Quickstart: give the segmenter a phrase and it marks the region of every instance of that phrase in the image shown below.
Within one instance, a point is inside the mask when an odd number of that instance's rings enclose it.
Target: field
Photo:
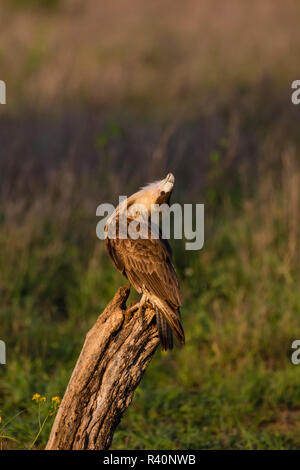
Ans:
[[[158,350],[114,436],[112,449],[300,449],[300,369],[291,363],[291,342],[300,338],[300,231],[299,222],[300,200],[300,108],[291,104],[291,82],[297,78],[300,54],[299,5],[296,1],[254,1],[246,5],[232,0],[221,5],[217,2],[189,0],[184,9],[180,1],[142,2],[125,0],[104,4],[94,1],[8,0],[0,6],[0,79],[7,81],[8,103],[0,108],[0,337],[7,345],[7,365],[0,365],[0,449],[23,449],[31,447],[38,432],[38,405],[31,399],[36,392],[48,400],[41,404],[41,417],[46,417],[52,397],[62,397],[86,334],[124,280],[111,265],[102,242],[96,238],[96,207],[102,202],[116,203],[120,194],[130,194],[144,184],[173,172],[176,179],[173,202],[205,204],[205,244],[203,250],[186,252],[183,241],[171,242],[183,296],[183,322],[187,344],[165,354]],[[50,416],[33,447],[44,449],[54,416]]]

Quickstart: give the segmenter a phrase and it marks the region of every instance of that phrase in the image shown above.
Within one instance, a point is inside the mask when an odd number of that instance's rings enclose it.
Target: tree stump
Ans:
[[[159,343],[154,311],[149,307],[141,314],[138,310],[138,304],[127,309],[126,304],[130,291],[130,285],[122,286],[88,333],[80,355],[73,372],[55,420],[46,448],[48,450],[85,450],[108,449],[111,443],[114,432],[124,412],[131,403],[134,393]]]

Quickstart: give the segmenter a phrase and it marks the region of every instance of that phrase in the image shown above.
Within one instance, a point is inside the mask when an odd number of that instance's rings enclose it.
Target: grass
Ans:
[[[206,448],[261,449],[282,448],[299,448],[300,388],[298,368],[291,364],[289,357],[291,341],[300,336],[299,255],[299,228],[298,224],[300,173],[294,153],[287,152],[281,156],[281,174],[259,167],[254,192],[250,184],[243,181],[243,169],[236,170],[236,178],[227,180],[220,159],[214,154],[206,176],[210,183],[201,196],[206,203],[206,241],[203,251],[186,253],[178,241],[174,248],[184,299],[183,316],[188,344],[167,354],[157,352],[137,392],[114,437],[113,448],[185,449]],[[101,241],[94,240],[93,223],[79,207],[67,208],[65,201],[54,190],[50,200],[49,191],[42,205],[20,213],[5,209],[0,230],[1,318],[1,336],[7,343],[7,365],[1,367],[0,406],[3,422],[22,410],[6,429],[18,442],[2,440],[2,447],[28,448],[38,430],[36,408],[30,399],[35,392],[48,397],[62,395],[83,342],[85,334],[123,280],[110,264]],[[38,448],[45,445],[53,417],[47,422],[37,442]]]
[[[298,369],[289,362],[290,339],[300,334],[299,263],[295,258],[295,253],[288,253],[290,232],[286,229],[285,205],[278,212],[278,206],[270,199],[266,204],[257,196],[252,200],[246,200],[239,215],[233,215],[229,208],[214,226],[214,235],[208,238],[204,251],[194,255],[184,283],[185,301],[184,316],[187,335],[187,344],[184,350],[178,349],[172,355],[162,354],[154,359],[136,396],[133,405],[128,411],[115,435],[114,448],[209,449],[231,448],[236,449],[276,449],[299,448],[299,405],[300,401]]]
[[[9,108],[18,109],[29,102],[36,108],[62,108],[67,104],[99,105],[108,109],[125,109],[151,116],[177,116],[187,112],[196,112],[200,105],[206,106],[213,96],[226,100],[233,87],[243,90],[256,86],[264,79],[272,79],[279,93],[284,89],[289,90],[293,80],[297,78],[298,71],[300,35],[298,26],[299,4],[296,0],[289,0],[285,6],[278,0],[253,0],[250,5],[232,0],[221,5],[215,1],[204,1],[188,0],[184,4],[179,0],[166,0],[162,2],[142,2],[135,0],[108,3],[104,6],[95,1],[77,2],[70,0],[8,0],[0,5],[0,66],[2,78],[8,83]]]

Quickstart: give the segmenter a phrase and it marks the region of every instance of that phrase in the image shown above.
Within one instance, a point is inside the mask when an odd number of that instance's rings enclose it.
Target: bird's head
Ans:
[[[172,173],[168,173],[168,175],[162,180],[156,183],[154,183],[154,188],[156,184],[158,186],[154,189],[156,190],[156,194],[153,195],[156,199],[156,204],[169,204],[170,199],[173,189],[175,181],[175,177]]]
[[[159,211],[162,205],[168,205],[174,185],[175,179],[173,173],[169,173],[164,179],[149,184],[142,188],[137,192],[132,195],[120,204],[108,220],[107,224],[110,224],[117,214],[126,214],[132,217],[142,216],[148,218],[153,210]]]

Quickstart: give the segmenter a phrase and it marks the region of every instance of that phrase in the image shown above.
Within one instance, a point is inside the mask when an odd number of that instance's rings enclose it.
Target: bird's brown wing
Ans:
[[[105,241],[106,248],[111,259],[116,268],[126,277],[125,268],[124,262],[122,258],[122,250],[120,250],[119,241],[118,239],[114,239],[106,238]]]
[[[175,307],[179,307],[181,303],[179,284],[170,253],[162,240],[158,239],[141,239],[133,240],[129,238],[127,239],[120,239],[114,240],[114,256],[119,258],[123,261],[119,265],[118,269],[121,270],[123,265],[123,272],[139,293],[145,289],[150,293],[155,295]]]
[[[128,278],[130,282],[138,292],[149,292],[151,300],[158,309],[156,313],[158,330],[161,343],[163,349],[172,349],[173,345],[172,330],[183,345],[184,343],[184,332],[181,324],[179,307],[181,306],[181,302],[179,284],[173,263],[171,250],[167,241],[162,239],[149,237],[148,239],[106,239],[106,246],[113,262],[119,271]]]

